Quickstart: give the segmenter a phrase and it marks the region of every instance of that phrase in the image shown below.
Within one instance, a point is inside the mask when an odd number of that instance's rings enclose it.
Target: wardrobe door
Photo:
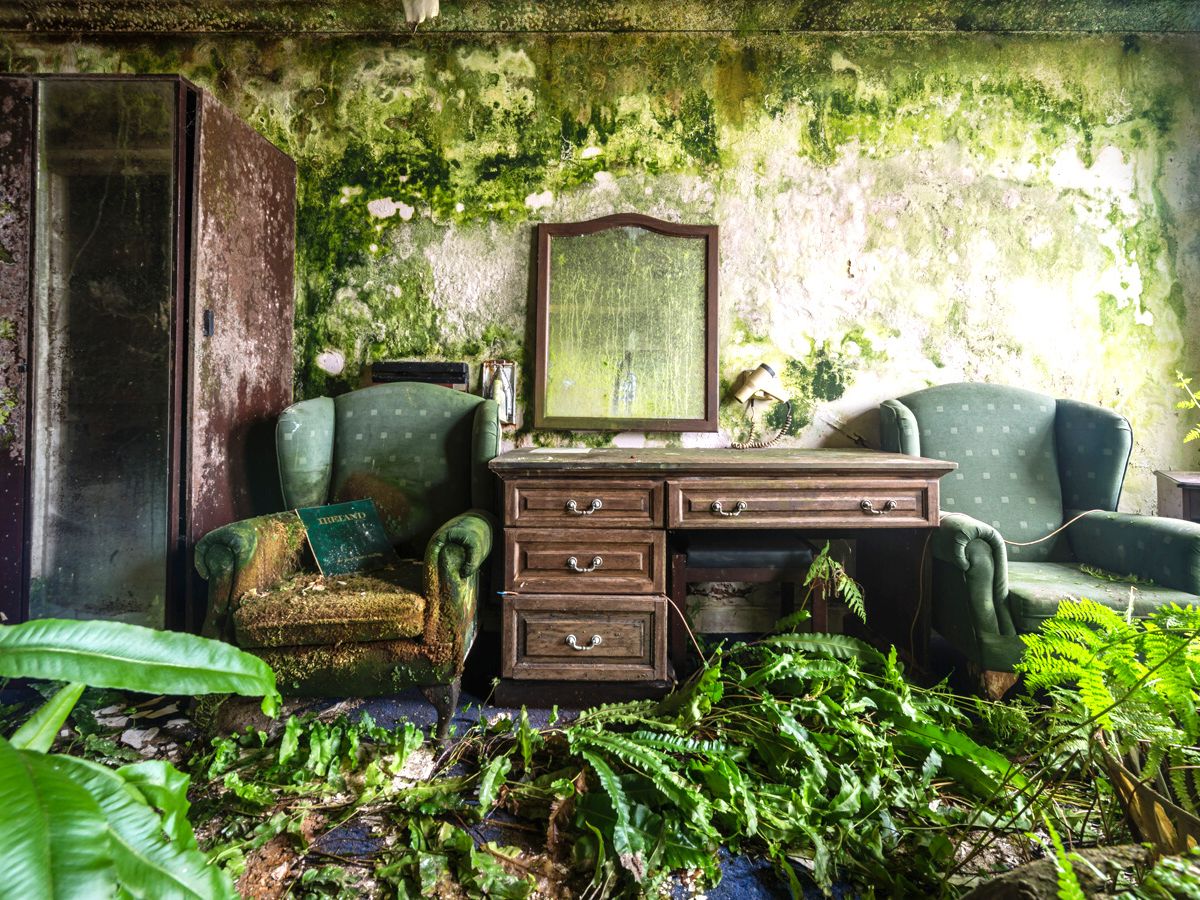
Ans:
[[[31,78],[0,77],[0,611],[1,621],[15,622],[23,619],[25,489],[26,471],[27,357],[32,190],[33,106],[34,86]]]
[[[282,508],[274,448],[274,425],[279,413],[291,402],[293,377],[294,239],[296,170],[293,161],[206,92],[196,91],[193,259],[190,316],[189,418],[187,532],[190,547],[207,532],[229,522]],[[202,612],[193,598],[204,583],[192,580],[191,624],[195,627]]]
[[[178,81],[152,79],[49,78],[38,81],[32,344],[32,412],[29,439],[28,617],[104,618],[162,628],[169,583],[166,552],[176,529],[170,518],[170,453],[171,341],[176,253],[176,140]]]

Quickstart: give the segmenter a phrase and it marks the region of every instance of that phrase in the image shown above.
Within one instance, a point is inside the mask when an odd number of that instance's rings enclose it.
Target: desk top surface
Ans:
[[[502,476],[521,473],[654,474],[745,476],[755,474],[798,475],[821,474],[926,477],[939,477],[958,467],[954,462],[862,449],[810,449],[774,448],[743,451],[721,448],[524,448],[503,453],[491,461],[490,468]]]
[[[1162,476],[1178,485],[1189,488],[1200,488],[1200,472],[1194,471],[1163,471],[1155,470],[1155,475]]]

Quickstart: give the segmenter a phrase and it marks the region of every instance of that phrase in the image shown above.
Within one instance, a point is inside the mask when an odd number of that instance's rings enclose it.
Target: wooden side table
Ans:
[[[1200,522],[1200,471],[1155,471],[1157,482],[1158,516],[1178,518],[1194,522]]]

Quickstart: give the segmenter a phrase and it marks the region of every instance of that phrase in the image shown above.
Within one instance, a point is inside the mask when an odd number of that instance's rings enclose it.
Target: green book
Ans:
[[[337,575],[378,569],[398,560],[397,554],[388,537],[373,501],[364,499],[329,505],[298,509],[297,513],[305,527],[309,545],[322,575]]]

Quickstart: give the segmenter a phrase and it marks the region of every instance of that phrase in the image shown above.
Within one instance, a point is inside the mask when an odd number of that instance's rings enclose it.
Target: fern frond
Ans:
[[[1172,763],[1169,767],[1167,774],[1176,803],[1188,811],[1195,814],[1197,810],[1195,799],[1187,777],[1189,769],[1177,763],[1172,758]],[[1170,755],[1175,758],[1175,753]]]
[[[630,805],[619,779],[609,765],[598,755],[584,750],[580,755],[593,769],[603,789],[607,793],[617,819],[613,829],[613,847],[623,865],[640,877],[644,872],[643,852],[644,848],[641,832],[632,826],[630,819]]]
[[[766,647],[802,650],[841,659],[855,659],[872,662],[882,663],[882,655],[878,650],[855,638],[846,635],[834,634],[809,634],[799,633],[770,636],[760,643]]]
[[[584,731],[571,731],[570,738],[572,745],[595,752],[605,752],[648,777],[654,788],[701,823],[708,823],[710,816],[708,802],[700,791],[677,772],[672,758],[624,735]]]
[[[1103,672],[1090,668],[1085,668],[1078,677],[1079,692],[1089,716],[1101,727],[1112,730],[1111,708],[1115,705],[1116,699],[1106,683]]]
[[[664,750],[678,753],[682,755],[726,755],[730,754],[730,748],[722,742],[713,740],[701,740],[647,730],[638,730],[628,736],[642,744]]]
[[[1057,897],[1061,900],[1087,900],[1084,892],[1072,865],[1071,854],[1068,854],[1059,836],[1048,819],[1044,819],[1045,825],[1052,841],[1057,877]]]
[[[1142,762],[1141,775],[1142,779],[1147,781],[1155,778],[1161,770],[1163,762],[1167,759],[1170,748],[1155,741],[1148,747]]]

